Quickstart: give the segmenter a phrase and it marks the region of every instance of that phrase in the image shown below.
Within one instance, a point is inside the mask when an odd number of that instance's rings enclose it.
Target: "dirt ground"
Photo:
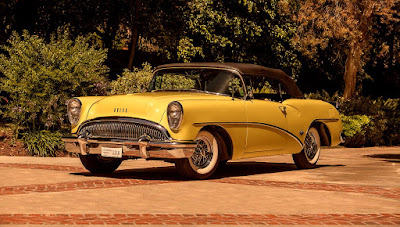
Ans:
[[[10,128],[5,127],[0,124],[0,156],[30,156],[27,150],[22,142],[13,138]],[[57,158],[58,157],[77,157],[76,155],[72,155],[68,153],[65,151],[60,151],[56,153]]]
[[[15,144],[13,141],[12,134],[9,128],[1,127],[1,124],[0,126],[0,156],[27,156],[27,152],[22,143],[18,141]]]

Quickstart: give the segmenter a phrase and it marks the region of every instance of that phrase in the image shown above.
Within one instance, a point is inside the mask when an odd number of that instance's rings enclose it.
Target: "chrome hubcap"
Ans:
[[[207,167],[210,163],[212,159],[213,155],[211,145],[205,141],[201,139],[197,140],[196,139],[197,146],[195,150],[195,151],[191,157],[191,160],[194,165],[199,169]]]
[[[314,134],[312,133],[308,133],[305,139],[305,153],[306,157],[310,160],[313,160],[317,153],[319,148],[318,147],[318,143],[316,138]]]

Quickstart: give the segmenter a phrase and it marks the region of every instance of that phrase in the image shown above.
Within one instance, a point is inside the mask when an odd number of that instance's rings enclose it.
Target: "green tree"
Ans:
[[[304,0],[299,2],[297,13],[295,19],[299,26],[293,41],[304,54],[311,58],[318,58],[318,53],[327,49],[335,49],[339,51],[338,55],[347,56],[343,67],[344,71],[343,78],[345,87],[343,97],[350,98],[356,93],[357,75],[363,71],[364,65],[368,58],[373,43],[375,42],[374,35],[378,32],[377,27],[378,23],[388,26],[399,19],[395,17],[399,12],[393,8],[400,3],[400,0],[384,0],[380,1],[368,0]]]
[[[187,3],[184,10],[184,17],[187,22],[185,36],[180,39],[178,51],[178,59],[185,61],[199,60],[212,61],[221,61],[244,62],[255,63],[268,66],[281,68],[295,76],[299,73],[300,66],[295,49],[291,44],[291,39],[297,28],[290,18],[290,12],[285,10],[285,1],[275,0],[270,1],[258,0],[242,0],[224,1],[202,0],[195,0]]]
[[[400,14],[395,17],[398,20],[393,20],[388,24],[384,21],[380,22],[379,18],[375,18],[377,26],[377,32],[374,33],[373,42],[371,45],[371,51],[369,60],[365,67],[366,72],[371,76],[371,80],[367,81],[363,84],[363,90],[367,90],[371,94],[378,96],[382,95],[386,97],[400,97],[400,93],[398,91],[400,87]],[[400,3],[393,9],[400,12]]]
[[[5,0],[1,1],[0,2],[0,44],[5,42],[10,34],[11,32],[11,25],[13,24],[14,16],[14,12],[15,12],[14,8],[16,4],[16,0]]]
[[[137,51],[142,53],[147,51],[146,45],[156,46],[158,57],[165,61],[169,60],[173,61],[177,44],[176,39],[182,32],[182,6],[186,2],[182,0],[169,1],[165,0],[151,0],[147,1],[135,0],[106,0],[102,1],[92,0],[81,1],[73,0],[61,0],[57,1],[45,0],[6,0],[0,3],[0,26],[5,29],[0,29],[0,44],[4,42],[10,35],[12,30],[19,32],[27,30],[32,34],[39,34],[48,41],[52,33],[56,32],[59,27],[63,27],[68,28],[73,37],[90,33],[95,33],[98,37],[102,47],[110,50],[125,47],[129,48],[129,53],[126,57],[115,60],[114,55],[108,58],[132,70],[134,65],[139,63],[134,61],[137,57]],[[115,52],[109,51],[109,54],[113,55]]]
[[[27,30],[35,34],[39,34],[43,37],[48,39],[61,26],[68,26],[72,35],[76,36],[96,32],[101,38],[105,48],[112,49],[112,43],[119,28],[121,21],[129,15],[127,4],[128,0],[109,0],[101,1],[89,0],[85,1],[67,0],[54,1],[46,0],[6,0],[7,13],[2,16],[7,20],[9,28],[20,32]]]
[[[141,55],[150,56],[144,61],[148,61],[151,56],[154,65],[160,63],[182,61],[182,59],[178,57],[177,53],[180,40],[184,35],[187,29],[186,19],[183,15],[185,10],[187,10],[186,6],[190,2],[183,0],[176,0],[172,1],[166,0],[151,0],[147,1],[140,1],[140,11],[138,17],[137,23],[139,23],[138,28],[139,41],[137,47],[137,52]]]

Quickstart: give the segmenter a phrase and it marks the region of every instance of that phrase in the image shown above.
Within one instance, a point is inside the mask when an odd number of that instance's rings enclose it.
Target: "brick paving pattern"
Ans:
[[[72,182],[49,184],[26,185],[18,186],[8,186],[0,187],[0,196],[3,195],[20,194],[35,193],[56,192],[69,191],[80,190],[95,189],[108,188],[127,187],[137,185],[149,185],[166,183],[170,183],[174,181],[151,180],[153,181],[134,179],[114,179],[112,180],[104,180],[84,181]]]
[[[255,180],[232,178],[225,178],[221,179],[208,180],[212,182],[258,186],[278,187],[308,190],[313,190],[330,191],[343,192],[360,193],[376,195],[394,199],[400,200],[400,188],[389,188],[366,186],[361,186],[345,185],[321,183],[311,183],[291,182],[277,181]],[[25,185],[19,186],[10,186],[0,187],[0,195],[18,194],[22,194],[40,192],[56,192],[89,189],[109,188],[118,187],[127,187],[135,185],[143,185],[179,182],[180,181],[164,180],[152,180],[130,179],[112,179],[110,180],[82,181],[52,184]],[[4,163],[0,163],[0,167],[8,167],[34,169],[40,169],[62,171],[85,171],[83,168],[67,166],[60,166],[40,164],[20,164],[12,163],[8,164]]]
[[[17,194],[37,193],[81,190],[107,188],[127,187],[137,185],[149,185],[169,183],[179,182],[180,181],[162,180],[152,180],[130,179],[112,179],[110,180],[100,180],[86,181],[70,182],[50,184],[23,185],[19,186],[6,186],[0,187],[0,196],[4,195]],[[400,189],[397,188],[393,189],[389,189],[380,187],[360,186],[343,185],[327,184],[305,183],[286,182],[257,180],[237,179],[219,179],[217,180],[210,180],[211,182],[257,186],[279,187],[288,188],[308,190],[315,190],[360,193],[376,195],[400,200]]]
[[[81,225],[104,224],[134,224],[157,225],[211,225],[215,224],[224,225],[252,225],[256,224],[267,225],[400,225],[400,213],[398,214],[315,214],[293,215],[280,215],[264,214],[266,215],[248,214],[0,214],[0,225],[13,224],[74,224]]]
[[[288,215],[266,214],[231,214],[227,213],[209,214],[117,214],[109,214],[0,214],[0,225],[14,225],[18,224],[31,225],[35,224],[44,225],[80,225],[111,224],[120,225],[124,224],[165,225],[385,225],[400,226],[400,213],[352,214],[308,214]],[[79,190],[83,190],[107,188],[128,187],[139,185],[152,185],[170,183],[183,182],[178,180],[163,179],[125,179],[123,175],[120,179],[116,178],[110,179],[81,181],[45,184],[24,185],[12,186],[4,186],[0,187],[0,196],[34,193],[59,192]],[[239,178],[224,178],[220,179],[212,179],[204,182],[209,182],[226,184],[247,185],[262,187],[273,187],[291,189],[327,191],[353,193],[358,193],[381,196],[386,198],[400,200],[400,188],[336,184],[258,180],[254,180]],[[87,172],[85,168],[61,165],[31,164],[7,163],[0,163],[0,167],[13,168],[35,169],[59,171],[74,172]],[[115,176],[118,177],[118,171]]]
[[[27,169],[39,169],[48,170],[63,171],[67,171],[78,172],[85,171],[85,169],[80,167],[63,166],[55,165],[34,164],[28,164],[10,163],[0,163],[0,167],[22,168]]]
[[[400,188],[391,188],[391,189],[380,187],[364,186],[342,185],[337,184],[315,183],[306,183],[294,182],[272,181],[259,180],[237,179],[231,179],[227,178],[223,179],[214,180],[215,182],[233,184],[237,184],[257,186],[262,186],[277,187],[298,189],[309,190],[335,191],[340,192],[346,192],[361,193],[377,195],[389,198],[400,200]]]

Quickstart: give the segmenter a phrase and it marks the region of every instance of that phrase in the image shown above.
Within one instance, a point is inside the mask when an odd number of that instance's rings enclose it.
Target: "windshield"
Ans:
[[[185,91],[202,92],[226,95],[237,97],[243,97],[244,95],[243,83],[240,77],[236,74],[230,71],[218,69],[199,69],[177,68],[172,69],[165,69],[157,71],[154,75],[150,87],[149,91]]]

